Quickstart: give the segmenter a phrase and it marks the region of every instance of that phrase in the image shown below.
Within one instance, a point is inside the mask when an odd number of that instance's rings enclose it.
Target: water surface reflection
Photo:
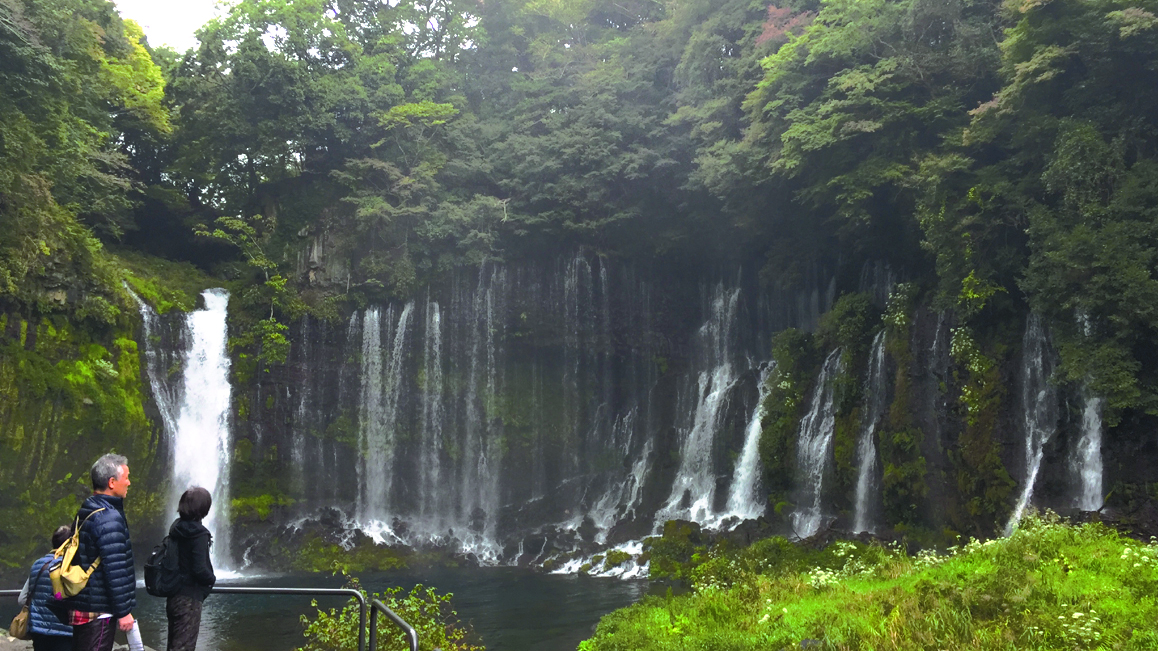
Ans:
[[[436,587],[441,592],[454,592],[453,602],[461,620],[471,625],[489,651],[574,651],[579,641],[587,638],[602,615],[638,600],[647,590],[647,581],[629,581],[572,576],[546,575],[514,568],[451,569],[441,569],[418,573],[377,573],[360,576],[364,586],[377,592],[396,585],[408,590],[417,583]],[[198,651],[290,651],[303,643],[300,615],[313,612],[307,596],[212,595],[206,602]],[[142,589],[138,594],[138,614],[146,644],[160,650],[164,648],[165,630],[164,599],[149,597]],[[313,574],[251,578],[227,583],[257,586],[289,586],[342,587],[341,578]],[[341,599],[321,598],[318,606],[325,608],[339,606]]]

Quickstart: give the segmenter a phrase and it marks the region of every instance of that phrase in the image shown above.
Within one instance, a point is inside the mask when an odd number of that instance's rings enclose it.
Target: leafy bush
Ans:
[[[368,600],[378,599],[416,629],[418,635],[420,651],[439,649],[446,651],[483,651],[483,647],[470,643],[471,632],[459,624],[456,613],[451,604],[452,593],[439,594],[435,588],[418,585],[405,594],[400,587],[391,588],[382,593],[371,594],[362,589],[357,579],[351,578],[346,587],[361,590]],[[307,641],[298,651],[353,651],[357,649],[359,613],[357,604],[352,601],[340,609],[319,610],[315,618],[304,615],[300,619],[305,628],[304,635]],[[371,651],[405,651],[408,647],[404,636],[394,624],[379,615],[377,625],[377,648]]]

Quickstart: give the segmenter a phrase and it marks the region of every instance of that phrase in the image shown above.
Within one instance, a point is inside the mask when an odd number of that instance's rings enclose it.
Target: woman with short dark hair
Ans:
[[[29,631],[33,644],[34,651],[70,651],[72,647],[72,628],[65,622],[61,622],[47,604],[55,599],[49,575],[55,554],[51,551],[32,564],[30,575],[23,588],[18,599],[20,605],[29,607]],[[53,550],[60,547],[72,534],[71,526],[63,525],[54,532],[51,541]]]
[[[166,611],[168,622],[168,651],[194,651],[198,638],[203,601],[208,595],[216,580],[209,554],[212,537],[202,522],[210,510],[213,501],[208,491],[201,487],[193,487],[183,492],[178,505],[179,518],[171,525],[169,532],[171,543],[177,545],[181,586],[175,595],[167,598]]]

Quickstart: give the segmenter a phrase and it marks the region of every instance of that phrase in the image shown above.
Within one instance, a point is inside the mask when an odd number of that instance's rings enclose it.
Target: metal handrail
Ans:
[[[349,588],[309,588],[273,587],[215,586],[211,592],[218,594],[295,595],[328,596],[339,596],[343,595],[357,599],[359,606],[359,632],[358,647],[359,651],[366,651],[366,638],[367,604],[366,597],[361,591]]]
[[[418,636],[416,630],[390,609],[380,599],[371,599],[371,618],[369,630],[370,650],[376,651],[377,633],[377,613],[381,612],[404,632],[407,636],[410,651],[418,651]]]
[[[322,588],[251,587],[233,586],[212,587],[211,593],[220,594],[293,595],[328,596],[347,596],[356,599],[359,604],[359,632],[358,647],[359,651],[366,651],[367,600],[364,594],[358,590],[347,588],[340,588],[334,589]],[[412,640],[412,650],[417,651],[417,637],[412,628],[388,609],[385,609],[389,617],[409,629]],[[17,589],[0,590],[0,597],[9,596],[14,597],[19,596],[21,590]],[[372,630],[370,639],[374,641],[374,635]]]

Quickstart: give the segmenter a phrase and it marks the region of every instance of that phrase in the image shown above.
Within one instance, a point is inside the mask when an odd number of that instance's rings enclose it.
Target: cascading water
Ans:
[[[874,532],[873,513],[874,501],[879,494],[877,462],[877,454],[875,442],[878,425],[884,413],[887,403],[888,380],[885,354],[886,332],[883,330],[876,335],[873,343],[864,390],[865,394],[865,407],[857,449],[858,467],[854,513],[854,532]]]
[[[1103,399],[1093,394],[1086,385],[1082,391],[1084,404],[1081,425],[1081,434],[1077,444],[1071,452],[1070,464],[1077,476],[1079,489],[1075,502],[1076,507],[1084,511],[1096,511],[1102,507],[1104,501],[1103,488],[1103,466],[1101,454]],[[1086,311],[1078,310],[1076,317],[1077,323],[1084,337],[1089,337],[1093,334],[1094,324]]]
[[[285,381],[250,387],[251,404],[262,405],[261,414],[239,424],[259,455],[304,467],[286,474],[289,487],[323,484],[323,491],[296,500],[296,516],[310,519],[318,508],[355,506],[347,523],[386,543],[444,547],[487,564],[509,561],[522,541],[528,559],[572,546],[618,544],[668,517],[694,518],[708,526],[763,511],[757,498],[759,405],[735,409],[756,377],[742,360],[763,357],[773,329],[811,325],[830,301],[828,278],[819,278],[798,294],[785,290],[743,302],[740,284],[697,285],[683,279],[671,285],[654,308],[667,321],[673,308],[700,299],[703,317],[691,334],[673,321],[653,322],[652,284],[634,268],[581,252],[545,263],[493,264],[454,271],[413,304],[391,303],[366,306],[341,328],[317,318],[298,322]],[[669,500],[646,484],[659,476],[671,480],[657,459],[682,451],[683,460]],[[739,456],[730,485],[721,471],[732,445]],[[551,537],[553,548],[526,537]],[[665,440],[668,431],[679,432],[679,441]],[[798,309],[801,295],[810,309]]]
[[[776,368],[775,362],[764,367],[760,374],[758,400],[745,432],[745,442],[737,463],[729,493],[725,518],[733,517],[743,520],[756,518],[763,514],[765,509],[764,502],[757,493],[757,485],[760,473],[759,454],[759,443],[765,411],[764,403],[770,391],[769,380]]]
[[[801,539],[810,537],[819,530],[824,516],[822,507],[823,483],[832,454],[833,438],[835,430],[834,379],[842,370],[842,356],[839,348],[831,352],[825,362],[812,393],[809,410],[801,422],[797,447],[797,471],[800,482],[798,488],[798,505],[792,516],[792,524],[796,535]]]
[[[1058,416],[1058,401],[1057,388],[1049,382],[1054,362],[1047,329],[1038,315],[1032,313],[1028,318],[1022,346],[1021,391],[1022,426],[1025,437],[1026,473],[1022,491],[1005,530],[1006,535],[1010,535],[1016,528],[1030,502],[1045,450],[1045,446],[1057,430]]]
[[[231,389],[229,379],[230,359],[226,351],[227,333],[226,322],[229,293],[222,289],[210,289],[202,293],[205,309],[191,312],[186,316],[185,327],[188,339],[182,380],[183,398],[173,429],[167,432],[171,442],[172,495],[171,512],[175,513],[177,499],[183,491],[192,486],[201,486],[211,491],[214,505],[204,523],[214,535],[214,544],[211,549],[214,567],[227,570],[231,566],[228,507],[230,503],[228,463],[232,453],[229,420]]]
[[[498,408],[498,398],[501,391],[499,360],[500,313],[507,280],[505,269],[491,266],[481,268],[478,282],[472,301],[470,331],[470,374],[466,396],[465,440],[463,446],[465,464],[461,469],[459,522],[466,522],[465,541],[467,548],[484,557],[497,557],[499,549],[495,534],[500,503],[501,433],[490,417]]]
[[[388,506],[391,502],[398,403],[403,384],[402,367],[408,332],[414,304],[410,302],[404,306],[395,328],[391,326],[393,309],[387,311],[388,338],[392,340],[391,352],[384,365],[381,353],[381,312],[376,308],[370,308],[365,313],[363,327],[363,390],[362,443],[365,454],[362,472],[364,492],[359,515],[367,530],[384,538],[394,535],[388,524],[390,517]]]
[[[699,331],[696,340],[696,367],[698,371],[694,391],[695,405],[690,424],[683,432],[679,468],[668,500],[657,516],[657,525],[661,526],[667,519],[679,518],[701,521],[708,521],[713,514],[716,483],[712,460],[712,445],[719,428],[725,401],[736,380],[736,372],[733,364],[735,329],[740,289],[726,289],[721,281],[715,288],[709,301],[710,315]]]
[[[1104,503],[1103,484],[1103,466],[1101,454],[1102,426],[1102,411],[1103,399],[1090,395],[1086,389],[1081,427],[1081,435],[1074,454],[1073,463],[1080,482],[1080,491],[1077,501],[1077,508],[1086,511],[1095,511],[1100,509]]]
[[[597,530],[596,542],[602,544],[606,542],[608,534],[612,526],[629,514],[633,516],[642,496],[643,483],[649,468],[652,444],[650,440],[645,442],[643,449],[635,459],[629,471],[619,477],[612,478],[608,489],[587,514],[593,522]],[[620,451],[623,456],[629,455],[632,447],[632,434],[635,430],[635,422],[638,410],[633,409],[615,423],[616,438],[621,440]]]
[[[420,463],[420,515],[428,521],[442,514],[445,508],[441,483],[442,471],[440,460],[440,451],[443,445],[442,436],[443,408],[442,337],[441,313],[439,303],[427,298],[426,321],[423,356],[422,397],[422,421],[421,425],[422,451]]]
[[[143,324],[144,344],[141,348],[145,351],[146,364],[145,369],[149,380],[154,402],[158,409],[162,420],[163,431],[170,437],[177,431],[177,420],[180,408],[179,387],[172,387],[161,379],[166,376],[167,369],[161,358],[157,343],[160,339],[159,331],[161,326],[158,314],[134,292],[126,284],[125,287],[136,302]]]

